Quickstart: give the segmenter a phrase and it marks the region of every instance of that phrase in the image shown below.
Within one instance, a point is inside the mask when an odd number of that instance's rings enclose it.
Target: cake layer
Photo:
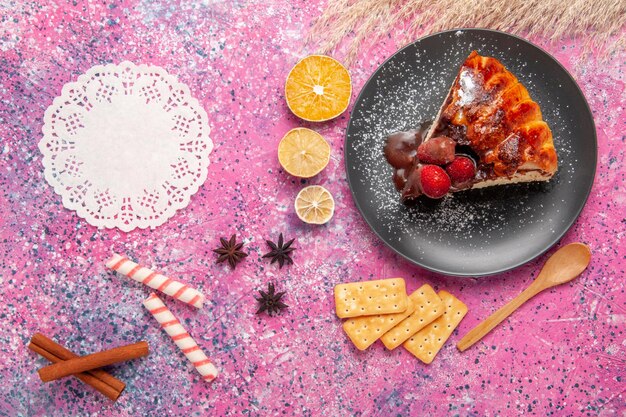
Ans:
[[[495,58],[481,56],[474,50],[464,62],[425,140],[436,136],[445,135],[455,140],[458,145],[468,146],[478,158],[476,188],[509,183],[547,180],[556,172],[558,164],[551,131],[548,125],[543,121],[539,105],[533,101],[525,87]],[[530,169],[537,170],[536,174],[530,174]]]

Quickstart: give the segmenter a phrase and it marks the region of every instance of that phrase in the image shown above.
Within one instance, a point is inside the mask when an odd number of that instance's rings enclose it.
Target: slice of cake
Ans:
[[[447,96],[432,125],[415,151],[415,157],[411,167],[403,166],[400,174],[404,177],[398,180],[398,166],[394,178],[395,186],[402,185],[403,199],[409,199],[424,194],[432,198],[439,198],[452,191],[531,181],[547,181],[557,172],[557,157],[550,128],[543,120],[539,105],[533,101],[525,87],[495,58],[481,56],[474,50],[463,63]]]

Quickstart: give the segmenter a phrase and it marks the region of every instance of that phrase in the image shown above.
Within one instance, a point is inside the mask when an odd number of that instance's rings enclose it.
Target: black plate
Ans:
[[[348,180],[356,205],[371,228],[390,248],[414,263],[430,270],[450,275],[473,276],[494,274],[520,266],[546,251],[566,233],[580,213],[591,190],[596,168],[597,147],[595,127],[590,110],[580,89],[565,69],[545,51],[520,38],[497,31],[474,29],[445,31],[423,38],[400,50],[379,67],[361,91],[350,117],[345,146],[345,159]],[[559,171],[550,182],[502,186],[459,193],[438,202],[421,202],[412,208],[399,203],[399,195],[391,182],[392,168],[387,164],[382,151],[386,135],[395,131],[416,127],[422,122],[434,119],[464,59],[475,49],[480,54],[497,58],[527,87],[532,98],[539,103],[545,120],[552,130],[559,160]]]

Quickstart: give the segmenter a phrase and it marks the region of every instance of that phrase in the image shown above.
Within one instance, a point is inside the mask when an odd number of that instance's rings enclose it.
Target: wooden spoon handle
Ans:
[[[532,284],[515,298],[495,312],[471,330],[458,342],[457,347],[460,351],[464,351],[480,340],[524,303],[538,293],[545,289]]]

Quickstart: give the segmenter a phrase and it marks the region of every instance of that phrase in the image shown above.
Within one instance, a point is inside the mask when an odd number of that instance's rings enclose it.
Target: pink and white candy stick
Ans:
[[[209,358],[207,357],[194,340],[156,294],[152,293],[143,303],[146,308],[151,313],[168,335],[172,338],[175,343],[202,376],[203,379],[210,382],[218,376],[218,371]]]
[[[107,267],[116,271],[119,273],[184,302],[194,306],[201,309],[205,297],[198,291],[178,281],[174,280],[145,267],[141,266],[124,256],[115,253],[106,263]]]

